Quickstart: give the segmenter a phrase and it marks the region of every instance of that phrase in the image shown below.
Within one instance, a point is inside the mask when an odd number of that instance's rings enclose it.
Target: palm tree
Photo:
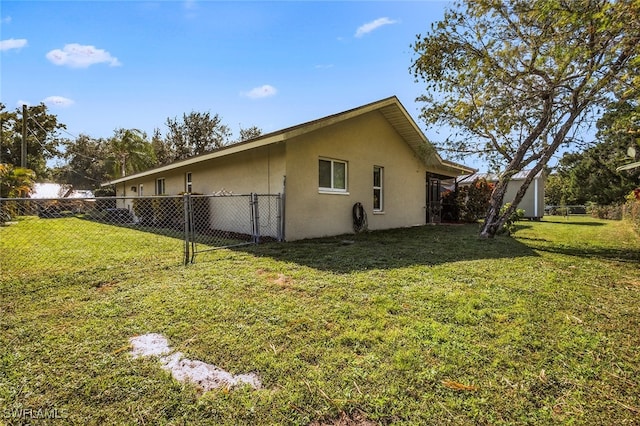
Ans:
[[[110,140],[108,146],[109,154],[108,161],[112,164],[113,172],[116,177],[123,177],[130,173],[134,173],[150,167],[154,164],[154,155],[153,150],[149,142],[147,142],[145,133],[137,129],[118,129]]]
[[[27,168],[15,167],[10,164],[0,164],[0,198],[23,198],[29,196],[32,192],[36,176],[34,171]]]

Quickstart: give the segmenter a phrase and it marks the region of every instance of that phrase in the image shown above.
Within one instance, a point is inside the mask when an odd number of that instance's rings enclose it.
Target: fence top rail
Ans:
[[[252,194],[188,194],[190,197],[195,198],[244,198],[252,196]]]
[[[281,194],[268,194],[250,193],[248,194],[193,194],[171,195],[127,196],[88,197],[80,197],[76,198],[66,197],[30,198],[26,197],[18,198],[0,198],[0,202],[11,201],[37,202],[56,201],[79,201],[114,200],[121,200],[125,199],[129,200],[142,199],[172,199],[170,198],[182,199],[186,195],[196,198],[196,197],[207,198],[217,197],[221,198],[230,197],[247,197],[251,196],[268,197],[274,197],[281,196]]]
[[[114,199],[114,197],[85,197],[79,198],[51,197],[46,198],[0,198],[0,202],[14,201],[33,202],[60,201],[76,201],[80,202],[85,201],[92,201],[104,199],[108,200],[110,199]]]

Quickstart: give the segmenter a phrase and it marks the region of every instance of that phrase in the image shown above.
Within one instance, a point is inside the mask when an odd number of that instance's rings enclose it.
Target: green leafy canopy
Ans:
[[[438,147],[461,156],[470,153],[480,154],[503,174],[492,199],[485,232],[491,235],[512,212],[498,213],[504,201],[511,202],[514,210],[535,174],[542,170],[559,147],[574,142],[576,133],[597,111],[598,106],[607,104],[613,99],[633,95],[634,80],[639,63],[640,21],[629,16],[639,16],[640,4],[638,0],[600,1],[512,0],[457,1],[426,36],[419,35],[413,46],[416,55],[410,69],[417,80],[424,82],[426,91],[417,100],[424,102],[421,115],[427,124],[448,126],[454,129],[453,134]],[[503,200],[506,184],[512,175],[524,169],[531,170],[520,195],[513,200]]]

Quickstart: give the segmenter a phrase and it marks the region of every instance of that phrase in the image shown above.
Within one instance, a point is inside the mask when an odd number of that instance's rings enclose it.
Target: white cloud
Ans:
[[[74,102],[74,101],[70,99],[60,96],[49,96],[42,101],[46,104],[62,107],[68,107],[75,103]]]
[[[382,17],[368,23],[364,24],[357,29],[355,36],[359,38],[385,25],[388,25],[398,23],[398,20],[392,20],[386,17]]]
[[[199,8],[197,3],[196,0],[185,0],[183,3],[183,7],[185,11],[185,17],[188,19],[194,19],[198,16],[197,12]]]
[[[28,44],[26,39],[6,39],[8,40],[4,40],[0,41],[0,51],[6,51],[12,49],[20,49]]]
[[[105,63],[112,67],[122,65],[118,59],[105,50],[89,45],[82,45],[75,43],[70,44],[66,44],[62,50],[58,49],[54,49],[46,54],[46,58],[56,65],[67,66],[74,68],[86,68],[94,64]]]
[[[249,98],[253,99],[257,99],[269,97],[273,96],[277,93],[277,89],[270,85],[262,85],[264,86],[257,87],[247,92],[243,92],[242,95]]]
[[[11,16],[7,16],[1,19],[0,18],[0,23],[5,24],[10,24],[12,22],[12,18]]]

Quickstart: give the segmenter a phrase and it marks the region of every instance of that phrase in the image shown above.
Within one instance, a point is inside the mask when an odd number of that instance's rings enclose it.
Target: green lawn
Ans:
[[[477,225],[424,227],[333,238],[214,251],[198,256],[196,264],[182,267],[179,240],[75,219],[25,220],[0,230],[0,424],[26,422],[40,410],[54,410],[65,419],[50,424],[331,424],[352,419],[354,424],[640,424],[640,240],[625,223],[573,217],[522,223],[513,238],[503,236],[487,242],[477,239]],[[128,338],[150,332],[163,333],[186,357],[211,363],[233,373],[256,372],[265,387],[256,391],[248,387],[203,393],[172,378],[153,358],[131,358]],[[178,247],[174,256],[158,256],[158,249]],[[78,232],[57,232],[60,227],[73,221]],[[75,248],[65,252],[47,248],[51,244]],[[41,238],[28,240],[19,237],[33,233]]]

